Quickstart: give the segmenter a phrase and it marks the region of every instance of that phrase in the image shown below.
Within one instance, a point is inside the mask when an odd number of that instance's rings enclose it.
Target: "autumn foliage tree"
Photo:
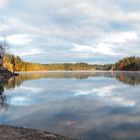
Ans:
[[[139,71],[140,69],[140,57],[137,57],[133,56],[131,57],[127,57],[122,59],[117,62],[112,66],[112,70],[118,70],[123,71],[121,70],[130,71]]]

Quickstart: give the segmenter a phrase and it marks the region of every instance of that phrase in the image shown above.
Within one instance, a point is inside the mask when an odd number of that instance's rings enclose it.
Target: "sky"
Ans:
[[[140,42],[139,38],[140,34],[140,0],[0,0],[0,40],[2,40],[5,35],[9,47],[8,51],[16,55],[20,56],[23,60],[31,62],[48,63],[72,63],[76,62],[99,63],[103,64],[108,63],[113,63],[123,57],[130,56],[140,56]]]

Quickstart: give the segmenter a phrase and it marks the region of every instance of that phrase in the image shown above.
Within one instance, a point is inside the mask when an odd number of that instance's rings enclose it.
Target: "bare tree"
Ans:
[[[2,67],[3,63],[3,59],[7,49],[7,45],[6,38],[7,37],[3,36],[3,39],[0,43],[0,64]]]

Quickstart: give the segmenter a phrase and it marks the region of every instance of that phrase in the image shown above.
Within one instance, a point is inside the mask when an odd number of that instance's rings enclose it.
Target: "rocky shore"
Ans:
[[[8,81],[7,80],[11,77],[15,75],[11,73],[13,72],[8,71],[6,68],[2,67],[0,67],[0,84],[4,82],[4,83]]]
[[[47,132],[43,132],[38,130],[25,128],[17,127],[10,126],[4,125],[0,125],[0,140],[75,140],[77,139],[73,139],[66,137],[54,134]]]

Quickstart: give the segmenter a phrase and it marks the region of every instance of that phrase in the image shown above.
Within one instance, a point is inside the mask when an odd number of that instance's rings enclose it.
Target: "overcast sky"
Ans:
[[[5,35],[11,50],[10,52],[20,56],[25,60],[28,61],[44,63],[80,62],[97,63],[111,63],[125,56],[131,56],[133,55],[140,56],[140,0],[0,0],[0,34],[1,36]]]

